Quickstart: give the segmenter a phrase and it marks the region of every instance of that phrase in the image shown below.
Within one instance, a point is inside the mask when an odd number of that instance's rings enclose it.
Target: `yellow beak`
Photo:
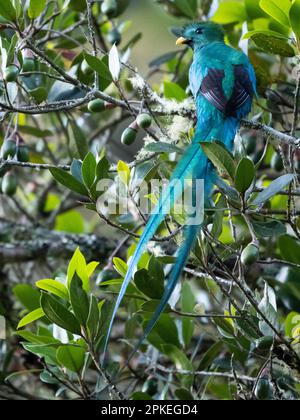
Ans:
[[[177,39],[176,44],[176,45],[180,46],[178,45],[184,45],[188,43],[188,40],[186,38],[182,37],[181,37]]]

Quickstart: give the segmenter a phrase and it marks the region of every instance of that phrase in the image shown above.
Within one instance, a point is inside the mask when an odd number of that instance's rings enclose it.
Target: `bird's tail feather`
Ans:
[[[194,140],[180,160],[172,176],[170,184],[162,194],[155,212],[151,217],[148,222],[141,237],[130,263],[114,308],[107,334],[104,349],[104,355],[105,355],[114,320],[118,309],[125,294],[137,265],[148,243],[153,237],[164,218],[165,214],[164,210],[166,205],[174,204],[178,197],[183,191],[183,183],[185,179],[204,179],[204,190],[206,200],[210,194],[213,182],[213,171],[211,165],[202,150],[199,144],[200,141],[208,141],[212,139],[215,128],[215,121],[212,125],[207,124],[197,127]],[[180,248],[179,253],[166,287],[164,295],[152,319],[147,327],[143,336],[136,347],[135,351],[152,329],[160,315],[164,309],[174,289],[188,258],[190,252],[194,245],[196,239],[201,228],[201,225],[192,225],[185,228],[185,244]],[[177,188],[179,184],[182,188]]]

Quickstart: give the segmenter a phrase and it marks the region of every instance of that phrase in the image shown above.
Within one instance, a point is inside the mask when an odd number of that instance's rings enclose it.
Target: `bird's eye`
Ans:
[[[198,35],[203,33],[203,29],[199,28],[196,30],[196,34]]]

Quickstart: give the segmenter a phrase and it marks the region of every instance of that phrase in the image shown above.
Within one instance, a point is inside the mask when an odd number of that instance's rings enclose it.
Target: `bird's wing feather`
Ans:
[[[243,65],[235,65],[234,68],[234,75],[235,79],[233,91],[232,95],[230,99],[227,104],[227,115],[234,115],[238,109],[242,107],[247,101],[252,100],[254,93],[253,85],[247,67]]]
[[[200,92],[210,103],[227,116],[236,116],[237,111],[248,101],[252,99],[255,92],[251,78],[247,67],[243,65],[233,65],[234,79],[234,84],[232,94],[229,100],[224,93],[223,84],[223,80],[225,76],[224,70],[214,69],[213,68],[209,69],[207,75],[203,80],[200,88]]]
[[[220,111],[225,114],[228,101],[224,93],[222,84],[225,74],[224,70],[214,69],[209,69],[207,74],[204,78],[200,87],[200,93],[213,105]]]

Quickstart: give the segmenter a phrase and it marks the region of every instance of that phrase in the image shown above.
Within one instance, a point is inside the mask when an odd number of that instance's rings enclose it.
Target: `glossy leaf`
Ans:
[[[290,20],[292,28],[298,39],[300,40],[300,0],[295,0],[290,10]]]
[[[75,178],[69,173],[61,169],[57,168],[51,168],[50,171],[55,180],[72,191],[77,193],[81,195],[87,196],[88,192],[84,185],[82,184]]]
[[[40,15],[43,11],[46,5],[47,0],[30,0],[28,11],[28,14],[29,18],[34,19],[40,16]]]
[[[59,363],[71,371],[75,373],[80,373],[80,372],[84,365],[86,352],[84,348],[78,346],[65,345],[67,346],[62,346],[57,349],[56,357]]]
[[[4,1],[0,1],[0,16],[1,16],[9,21],[13,21],[16,20],[16,11],[11,1],[12,0],[2,0]]]
[[[97,301],[95,297],[91,295],[90,300],[89,311],[86,325],[91,339],[95,338],[99,329],[100,313]]]
[[[50,279],[44,279],[46,280],[41,280],[37,282],[36,281],[36,286],[41,289],[45,291],[49,292],[67,301],[69,300],[69,293],[67,288],[63,284],[58,281]]]
[[[236,171],[236,166],[234,161],[231,155],[223,146],[216,142],[201,142],[200,144],[203,150],[206,155],[216,167],[219,170],[226,173],[232,180],[234,180]]]
[[[252,203],[252,205],[260,205],[264,203],[273,197],[289,185],[294,179],[294,175],[290,174],[287,174],[282,176],[271,183],[268,188],[266,188],[263,192],[259,193]]]
[[[213,17],[213,20],[218,23],[223,24],[229,24],[239,22],[243,22],[245,21],[247,17],[246,12],[244,5],[237,1],[226,1],[228,2],[223,2],[220,4],[218,9],[216,13]]]
[[[13,292],[17,298],[22,304],[24,307],[30,311],[32,311],[39,308],[40,306],[40,294],[38,290],[32,286],[31,285],[23,284],[19,284],[13,288]]]
[[[64,306],[60,303],[58,299],[47,294],[42,291],[41,302],[41,306],[46,316],[50,321],[73,334],[80,335],[81,333],[81,329],[79,323],[73,314]]]
[[[84,183],[88,190],[89,189],[90,189],[94,183],[96,174],[96,168],[97,164],[96,160],[94,156],[91,152],[89,152],[83,161],[82,166],[82,176]]]
[[[19,323],[17,327],[17,329],[19,329],[31,323],[36,321],[41,318],[45,315],[43,310],[41,309],[43,308],[39,308],[31,312],[24,317],[22,319]]]
[[[70,286],[70,299],[73,311],[77,319],[81,325],[85,326],[89,315],[89,301],[87,293],[84,290],[82,281],[76,272],[71,281]]]
[[[289,27],[290,25],[288,14],[291,4],[289,0],[261,0],[260,2],[260,6],[262,9],[264,11],[274,19],[283,25]]]
[[[252,184],[254,180],[255,174],[255,167],[253,161],[247,158],[243,158],[240,162],[237,168],[235,178],[235,184],[236,188],[239,192],[244,193],[249,189]]]
[[[172,82],[166,82],[168,81],[164,82],[164,94],[166,98],[170,99],[174,99],[180,102],[187,98],[187,95],[183,89],[177,84]]]

